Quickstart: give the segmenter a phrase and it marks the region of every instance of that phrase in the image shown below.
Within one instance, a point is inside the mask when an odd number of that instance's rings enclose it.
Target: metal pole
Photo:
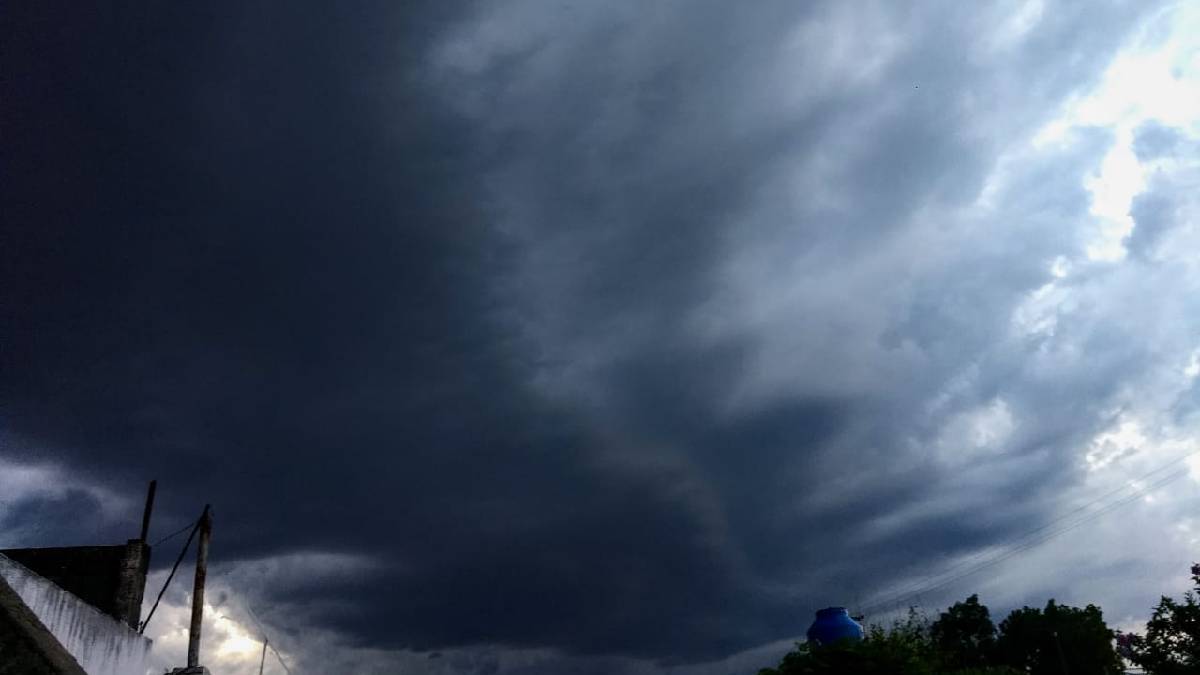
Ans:
[[[196,668],[199,664],[199,647],[203,615],[204,594],[207,566],[207,557],[212,527],[212,518],[210,510],[210,505],[206,505],[202,514],[200,522],[200,536],[197,557],[189,638],[187,668]]]
[[[259,675],[263,675],[263,671],[265,663],[265,658],[267,650],[269,639],[264,635],[264,641],[260,663]]]
[[[150,523],[156,492],[157,480],[151,480],[149,484],[148,493],[144,509],[141,532],[141,540],[144,544],[147,540]]]

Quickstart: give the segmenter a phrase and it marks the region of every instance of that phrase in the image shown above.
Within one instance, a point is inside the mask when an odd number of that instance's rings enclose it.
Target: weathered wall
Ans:
[[[146,543],[131,539],[126,545],[14,549],[0,550],[2,554],[49,580],[105,613],[122,621],[132,628],[137,628],[139,620],[150,551]]]
[[[113,611],[109,613],[136,630],[139,626],[145,585],[150,559],[150,547],[142,540],[129,540],[125,547],[124,556],[120,565],[118,582],[113,601]]]
[[[87,602],[4,555],[0,555],[0,576],[66,652],[70,654],[88,675],[139,675],[145,672],[145,662],[151,643],[124,623],[102,612]]]
[[[87,675],[74,658],[69,654],[29,608],[3,577],[0,577],[0,675]]]

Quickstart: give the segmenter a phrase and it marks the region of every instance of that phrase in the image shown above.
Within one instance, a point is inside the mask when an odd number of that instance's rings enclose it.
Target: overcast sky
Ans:
[[[1119,0],[991,2],[562,1],[558,2],[164,3],[114,8],[61,1],[5,7],[0,256],[0,547],[117,542],[135,536],[146,480],[160,480],[152,540],[185,525],[209,501],[216,513],[205,663],[219,675],[256,673],[261,635],[243,608],[252,605],[293,670],[309,673],[747,673],[774,661],[826,605],[850,605],[879,620],[907,603],[935,610],[976,591],[999,614],[1028,602],[1100,603],[1112,626],[1137,627],[1160,596],[1183,591],[1200,532],[1200,287],[1200,14],[1196,3]],[[183,663],[187,583],[175,583],[150,628],[162,666]],[[157,591],[182,539],[157,548],[148,596]],[[1020,536],[1055,535],[1025,551]]]

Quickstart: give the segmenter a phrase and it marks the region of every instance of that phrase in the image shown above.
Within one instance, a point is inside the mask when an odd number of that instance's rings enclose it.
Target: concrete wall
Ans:
[[[11,587],[4,578],[0,576],[0,675],[87,675],[74,658],[70,655]]]
[[[139,540],[130,540],[126,545],[14,549],[0,550],[1,554],[46,578],[96,608],[136,629],[139,623],[146,576],[150,555],[150,547]]]
[[[145,673],[150,642],[124,623],[103,612],[47,579],[0,554],[0,577],[63,650],[68,653],[87,675],[129,675]],[[0,641],[18,651],[27,641],[0,634]]]

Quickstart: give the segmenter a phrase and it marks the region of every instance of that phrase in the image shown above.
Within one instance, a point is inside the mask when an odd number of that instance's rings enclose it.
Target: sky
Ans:
[[[843,604],[882,621],[911,603],[933,612],[974,592],[999,616],[1026,603],[1100,604],[1111,626],[1137,629],[1161,595],[1182,593],[1200,535],[1200,51],[1200,6],[1145,0],[973,2],[796,1],[505,2],[209,3],[106,7],[42,1],[5,8],[0,253],[0,547],[109,543],[136,536],[146,481],[160,481],[151,541],[184,527],[210,502],[215,522],[202,662],[221,675],[257,673],[263,631],[294,673],[726,675],[768,666],[802,636],[817,608]],[[159,669],[183,663],[189,588],[175,581],[150,625]],[[155,595],[184,537],[156,547],[147,596]]]

